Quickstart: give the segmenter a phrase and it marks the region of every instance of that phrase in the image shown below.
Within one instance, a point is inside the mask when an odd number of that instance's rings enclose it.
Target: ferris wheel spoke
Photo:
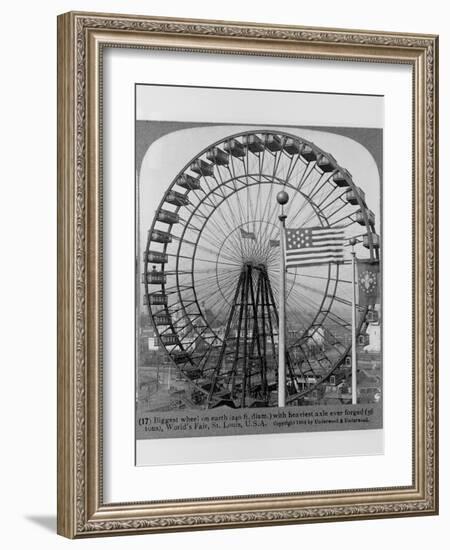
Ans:
[[[220,319],[224,319],[228,317],[231,307],[229,307],[225,312],[221,310],[220,309],[217,313],[213,314],[213,317],[208,319],[209,324],[213,326],[214,326],[216,322]],[[227,304],[228,305],[226,301],[223,305],[224,308]],[[222,314],[226,313],[226,315]],[[215,328],[211,329],[214,330],[214,329]]]
[[[299,311],[307,311],[314,312],[317,310],[318,304],[305,295],[300,295],[297,293],[291,291],[289,296],[289,300],[287,300],[287,308],[291,310],[295,309]],[[278,289],[273,289],[273,292],[276,299],[276,303],[279,303],[279,293]]]
[[[192,222],[185,219],[180,216],[180,221],[184,228],[185,226],[186,230],[193,231],[197,232],[195,233],[199,233],[203,230],[202,229],[197,227],[196,225],[192,224]]]
[[[227,167],[230,174],[230,180],[232,183],[234,187],[236,192],[246,184],[245,179],[243,182],[241,179],[242,175],[238,172],[236,170],[236,166],[234,163],[234,159],[232,155],[231,158],[231,164],[230,162],[231,167]],[[241,166],[239,163],[238,168]]]
[[[217,234],[205,228],[195,241],[191,241],[189,244],[193,244],[196,249],[197,250],[211,256],[216,257],[213,251],[219,249],[221,244],[220,239]],[[180,248],[183,243],[183,240],[187,237],[184,237],[184,239],[181,239],[181,243]]]
[[[217,178],[215,174],[213,174],[214,179],[216,183],[218,189],[222,190],[226,188],[233,193],[236,191],[236,188],[230,187],[228,185],[224,180],[220,171],[218,167],[217,169],[217,175],[219,176],[220,182]],[[224,193],[221,194],[222,199],[226,199],[227,195]]]
[[[325,180],[326,186],[324,185],[316,194],[319,196],[314,201],[319,209],[323,209],[322,206],[330,197],[334,195],[333,201],[336,201],[336,195],[337,187],[333,183],[330,176]],[[322,193],[319,195],[320,191]],[[311,199],[314,197],[310,197]]]
[[[214,319],[220,317],[223,321],[228,311],[229,304],[227,299],[226,299],[218,293],[202,296],[202,307],[210,310],[208,313],[208,322],[211,322],[210,316],[213,315]]]
[[[234,229],[233,225],[230,225],[230,222],[224,214],[221,207],[223,202],[227,203],[227,201],[222,201],[218,205],[216,210],[224,226],[228,228],[229,231],[232,231]],[[215,227],[217,234],[219,235],[223,233],[223,227],[215,221],[211,222]],[[235,225],[239,223],[235,216],[229,204],[227,204],[228,211],[230,215],[231,220],[234,220]]]
[[[198,275],[202,276],[206,274],[214,274],[216,271],[216,267],[200,266],[195,265],[195,274]],[[192,270],[190,271],[185,271],[182,273],[192,275]]]
[[[349,300],[336,296],[335,295],[334,299],[344,305],[350,307],[352,306],[352,303],[350,299],[347,299]],[[356,305],[356,309],[359,311],[364,311],[365,308],[362,306]]]
[[[333,197],[332,202],[336,202],[344,193],[335,194],[338,188],[334,186],[331,180],[331,178],[328,178],[327,183],[331,184],[330,185],[330,189],[328,189],[326,193],[325,193],[317,199],[316,200],[317,207],[321,210],[325,210],[324,204],[332,195]]]
[[[211,189],[210,193],[220,197],[221,201],[219,202],[221,202],[228,197],[227,196],[225,192],[225,188],[229,189],[227,188],[229,187],[225,184],[224,183],[222,179],[219,183],[219,181],[216,176],[216,173],[220,176],[221,176],[220,172],[216,171],[216,172],[213,172],[213,173],[210,177],[214,179],[215,185],[216,186]],[[230,187],[229,190],[234,191],[234,189]]]
[[[315,196],[323,189],[325,185],[329,184],[330,176],[325,173],[324,174],[320,174],[317,180],[311,190],[308,191],[308,197],[311,202]]]
[[[300,296],[300,295],[304,295],[310,297],[314,295],[322,297],[323,295],[323,289],[317,289],[317,288],[310,285],[308,285],[304,283],[297,282],[297,284],[292,288],[292,292],[290,293],[293,293]]]
[[[286,316],[289,321],[289,326],[294,327],[300,325],[299,330],[304,330],[311,322],[315,313],[314,309],[309,309],[304,307],[300,309],[297,304],[294,308],[294,305],[289,305],[286,309]]]
[[[333,220],[330,224],[331,227],[341,225],[343,221],[349,220],[346,225],[344,223],[343,227],[345,227],[351,225],[356,222],[355,221],[354,217],[353,219],[354,213],[355,212],[352,212],[342,217],[337,220]]]
[[[190,241],[189,239],[180,237],[175,235],[173,235],[173,239],[185,245],[185,244],[193,247],[201,251],[208,253],[210,252],[210,248],[195,241]],[[214,243],[209,243],[212,244]]]
[[[241,272],[240,268],[235,270],[231,270],[224,272],[217,272],[209,281],[204,283],[204,288],[202,289],[203,295],[210,293],[214,295],[225,297],[231,290],[228,288],[233,285],[234,285],[234,281],[238,279]]]
[[[244,211],[241,200],[239,200],[239,194],[242,190],[244,188],[241,188],[238,193],[235,194],[234,198],[234,202],[237,207],[237,211],[239,212],[240,224],[241,226],[248,222],[249,220],[248,214]]]
[[[196,209],[200,207],[200,205],[206,206],[214,210],[217,206],[217,202],[214,202],[213,198],[218,195],[222,199],[224,196],[224,192],[216,180],[216,188],[212,187],[207,179],[204,174],[201,174],[199,179],[204,183],[204,187],[200,185],[199,189],[191,189],[197,201]],[[216,189],[220,189],[223,193],[217,193]],[[232,188],[229,189],[233,190]],[[202,195],[199,194],[202,193]]]
[[[246,178],[246,216],[247,221],[253,220],[254,216],[252,208],[253,206],[251,198],[251,180],[253,179],[252,172],[250,169],[250,160],[247,155]]]
[[[215,224],[209,224],[204,227],[203,231],[200,237],[206,240],[212,246],[212,250],[220,250],[223,243],[221,239],[223,234],[222,230],[218,225],[214,223]],[[212,225],[212,227],[209,226]]]
[[[210,182],[205,175],[202,170],[200,174],[200,179],[204,184],[206,191],[202,186],[202,190],[207,197],[211,197],[214,191],[214,187],[210,185]]]
[[[230,161],[225,167],[225,169],[227,169],[230,174],[230,179],[235,180],[237,176],[236,167],[235,163],[236,157],[232,150],[231,149],[227,151],[228,153],[228,157]],[[226,146],[231,146],[231,142],[227,142]]]
[[[219,289],[215,287],[217,282],[214,278],[209,281],[196,281],[197,287],[197,295],[201,295],[201,301],[208,300],[213,297],[220,299],[220,294]],[[231,279],[227,282],[232,282],[232,277]],[[211,289],[212,288],[215,290],[211,291]],[[222,297],[225,299],[225,296]]]
[[[348,210],[349,205],[346,203],[343,204],[338,207],[340,208],[336,208],[333,212],[329,213],[325,213],[325,212],[326,211],[322,210],[326,216],[331,227],[335,222],[330,220],[345,208]]]
[[[340,324],[338,325],[342,327],[345,328],[351,327],[351,323],[350,321],[345,319],[333,311],[331,309],[328,313],[328,317],[329,316],[333,319],[335,323]]]
[[[212,189],[208,188],[208,194],[202,186],[200,190],[204,193],[204,197],[198,197],[198,194],[194,191],[199,200],[195,205],[196,209],[200,207],[209,208],[213,211],[217,208],[218,202],[214,201],[219,197],[221,201],[223,199],[223,195],[217,192],[214,188]]]
[[[293,164],[293,157],[288,155],[287,156],[283,149],[282,154],[285,161],[281,163],[280,172],[281,170],[281,178],[285,180],[286,181],[288,181],[288,176],[290,172],[292,164]],[[286,162],[288,162],[287,166]]]
[[[291,297],[289,306],[286,307],[291,313],[291,315],[294,315],[298,318],[303,318],[303,317],[311,322],[315,316],[318,308],[318,304],[311,300],[301,299],[305,297],[300,297]]]
[[[221,261],[224,260],[228,261],[232,263],[239,264],[240,262],[241,255],[237,254],[235,249],[222,247],[220,250],[220,256],[219,256]],[[206,249],[205,251],[204,249],[205,254],[209,255],[209,256],[217,258],[217,254],[215,254],[210,250]]]
[[[318,211],[311,212],[311,214],[304,219],[301,224],[302,227],[306,227],[313,221],[315,217],[319,216],[321,220],[322,221],[326,219],[320,211],[321,210],[316,210]]]
[[[305,282],[302,283],[298,280],[296,284],[292,286],[291,294],[297,294],[304,293],[308,295],[309,296],[311,296],[311,294],[316,295],[322,296],[323,294],[323,288],[318,288],[314,286],[306,284]]]
[[[232,283],[238,278],[237,275],[239,274],[230,274],[227,278],[223,278],[219,281],[218,279],[212,279],[208,281],[199,281],[197,284],[197,289],[198,293],[201,293],[201,300],[207,300],[215,298],[220,302],[221,296],[225,302],[232,293]],[[218,285],[228,287],[223,291]]]
[[[167,295],[174,294],[178,291],[179,287],[182,291],[183,290],[187,288],[191,288],[192,287],[188,285],[178,284],[168,286],[164,286],[164,293]],[[160,290],[156,290],[148,293],[150,295],[154,294],[158,294],[162,291]]]
[[[250,210],[251,206],[250,201],[250,186],[249,184],[250,180],[249,153],[249,149],[247,145],[245,156],[245,162],[243,159],[244,165],[244,170],[245,174],[246,184],[247,199],[245,203],[247,205],[246,220],[250,220]]]
[[[248,165],[248,160],[249,150],[247,146],[246,148],[245,155],[246,156],[241,159],[243,166],[243,172],[245,175],[245,186],[247,194],[247,198],[246,202],[247,206],[246,219],[248,219],[248,208],[249,188],[249,181],[248,172],[249,174]]]
[[[205,220],[208,220],[210,215],[209,213],[205,213],[202,208],[201,209],[199,205],[205,206],[213,209],[216,207],[209,205],[211,204],[206,204],[203,202],[198,205],[194,205],[190,203],[186,205],[184,205],[185,210],[186,209],[190,216],[190,218],[195,217],[199,217]]]
[[[206,216],[202,215],[205,221],[204,220],[203,227],[207,222],[215,226],[216,230],[220,235],[221,230],[220,226],[213,220],[212,222],[211,219],[211,214],[210,214]],[[194,210],[189,212],[191,213],[191,219],[194,215],[195,216],[199,214]],[[201,233],[202,232],[199,232],[199,237]]]
[[[304,365],[306,361],[307,360],[303,359],[301,361],[297,362],[294,363],[294,368],[295,376],[297,384],[298,386],[299,380],[299,374],[301,378],[300,382],[306,381],[308,373],[312,373],[314,377],[315,376],[314,372],[311,371],[311,369],[308,364],[308,368],[304,368],[306,367]],[[300,349],[304,357],[304,353],[302,349],[298,346],[297,349]],[[297,371],[300,371],[298,375]]]
[[[296,155],[292,155],[290,160],[290,164],[287,171],[285,181],[290,182],[292,177],[293,177],[295,171],[301,163],[300,158],[301,158],[299,154]],[[293,161],[294,157],[295,156],[295,161]]]
[[[214,270],[214,273],[210,275],[203,277],[197,277],[195,273],[195,280],[198,286],[199,285],[209,285],[213,282],[220,278],[225,281],[229,279],[234,276],[234,275],[233,271],[229,272],[228,270],[225,274],[217,274],[216,270]],[[235,271],[238,272],[238,270]]]
[[[298,210],[296,212],[292,218],[291,216],[291,224],[293,225],[298,224],[296,225],[302,225],[306,224],[305,220],[300,224],[298,220],[301,215],[304,214],[306,209],[312,205],[314,205],[313,210],[310,217],[317,216],[317,209],[315,204],[314,201],[312,201],[310,196],[308,194],[308,200],[305,200]],[[308,216],[307,212],[305,216]]]
[[[296,188],[296,192],[301,191],[303,186],[308,179],[312,173],[314,169],[314,162],[310,162],[305,164],[305,167],[297,183]]]
[[[204,301],[204,306],[209,310],[207,318],[207,322],[213,332],[217,335],[223,337],[220,332],[220,329],[226,321],[230,313],[230,307],[229,303],[224,300],[217,304],[216,305],[212,304],[207,300]]]
[[[293,320],[293,323],[301,322],[303,326],[309,326],[313,321],[317,314],[318,309],[318,305],[313,303],[300,300],[292,300],[287,308],[287,317]]]
[[[270,241],[275,239],[272,239],[274,235],[278,237],[278,242],[279,240],[279,229],[280,228],[275,225],[271,225],[270,227],[268,226],[267,225],[264,231],[263,237],[269,250],[271,249],[271,245]],[[276,217],[274,216],[275,212],[271,212],[272,216],[269,216],[269,219],[273,219]]]
[[[287,279],[291,278],[295,280],[298,277],[305,277],[309,279],[315,279],[319,281],[326,281],[330,282],[337,281],[342,281],[341,279],[336,279],[330,276],[326,277],[318,275],[308,275],[302,271],[304,270],[299,269],[296,271],[286,271],[286,277]],[[279,274],[280,270],[278,263],[273,269],[274,274]],[[350,281],[344,281],[342,282],[352,282]],[[299,280],[300,286],[301,284]]]
[[[336,348],[338,352],[340,354],[345,351],[346,351],[348,346],[340,340],[339,340],[335,334],[333,335],[329,329],[325,329],[324,332],[327,343],[328,341],[332,347]],[[347,334],[350,335],[350,332]],[[337,349],[339,347],[341,349]]]
[[[279,149],[281,150],[273,152],[274,157],[273,161],[274,167],[272,175],[272,179],[275,179],[277,173],[280,166],[281,161],[283,157],[283,149]]]
[[[333,190],[336,193],[329,202],[324,205],[323,204],[329,197],[323,198],[322,202],[318,203],[318,207],[325,213],[329,207],[338,205],[342,208],[343,206],[347,206],[350,204],[343,198],[347,193],[347,189],[338,192],[338,187]]]
[[[334,347],[337,345],[341,345],[341,342],[334,336],[331,333],[321,322],[315,326],[311,327],[311,332],[308,337],[314,339],[314,337],[318,337],[323,338],[324,343],[329,345],[330,347]]]
[[[258,167],[259,179],[261,179],[264,168],[264,164],[266,157],[266,148],[264,148],[262,152],[263,153],[258,156]]]
[[[289,181],[292,181],[292,185],[296,192],[299,192],[303,183],[304,179],[308,178],[309,171],[311,167],[309,163],[303,160],[300,154],[298,154],[296,162],[289,175]],[[288,207],[288,213],[289,211],[289,205]]]
[[[276,185],[271,185],[270,192],[269,200],[266,201],[266,204],[264,209],[263,216],[267,216],[268,217],[266,218],[271,220],[276,218],[276,212],[278,207],[276,201],[273,200],[273,194],[275,186]],[[266,215],[266,208],[268,208],[267,213]]]
[[[243,220],[237,216],[238,212],[235,212],[231,207],[229,201],[224,201],[229,217],[225,216],[223,212],[221,212],[221,217],[224,223],[230,232],[237,227],[243,223]],[[229,221],[229,220],[231,220],[231,225]]]
[[[198,261],[210,263],[229,266],[235,267],[238,264],[233,263],[220,261],[216,260],[210,260],[198,257],[197,256],[196,261]]]
[[[270,220],[274,218],[277,208],[277,204],[275,200],[273,194],[277,185],[286,185],[286,179],[278,178],[274,175],[267,174],[262,174],[261,177],[266,177],[270,186],[269,195],[265,201],[264,208],[261,215],[261,219],[268,219]]]
[[[199,205],[207,206],[213,209],[217,206],[212,199],[214,195],[212,189],[204,175],[199,176],[199,181],[203,181],[207,190],[202,186],[200,185],[198,189],[193,189],[189,190],[191,198],[195,197],[197,202],[195,206],[198,210]]]
[[[305,351],[302,345],[298,344],[298,346],[300,349],[303,355],[303,365],[305,361],[306,361],[308,368],[305,370],[306,376],[304,376],[306,379],[309,372],[312,373],[312,374],[314,378],[318,378],[320,376],[313,366],[309,358],[309,354]]]
[[[231,154],[230,157],[230,163],[224,167],[227,171],[229,176],[229,181],[232,182],[235,191],[237,191],[236,178],[236,172],[234,166],[233,156]]]
[[[168,332],[174,332],[176,329],[180,329],[179,324],[182,322],[184,322],[186,326],[192,322],[192,317],[198,318],[202,316],[199,314],[192,314],[191,312],[190,318],[187,314],[182,308],[181,310],[182,314],[177,317],[179,318],[172,319],[169,325],[164,329],[160,330],[160,337]],[[183,325],[183,329],[185,328]],[[188,323],[185,322],[188,321]]]
[[[191,331],[187,334],[180,341],[180,342],[183,347],[183,351],[185,352],[189,352],[193,347],[198,342],[200,338],[206,339],[209,336],[204,336],[208,329],[208,327],[204,327],[201,331],[198,332],[193,340],[188,340],[188,336],[192,331]]]
[[[228,283],[228,282],[238,278],[241,273],[241,269],[239,267],[238,269],[230,270],[220,273],[217,272],[209,277],[201,280],[201,284],[209,284],[208,289],[212,295],[216,294],[216,289],[211,286],[211,283],[219,281],[222,283]]]
[[[238,280],[241,272],[239,271],[235,271],[226,275],[222,274],[217,275],[216,280],[217,283],[225,287],[221,292],[225,295],[229,295],[233,293],[232,285],[228,284],[231,282],[232,283]]]

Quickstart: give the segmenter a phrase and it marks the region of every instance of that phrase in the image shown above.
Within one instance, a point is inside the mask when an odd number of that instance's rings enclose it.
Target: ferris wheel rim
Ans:
[[[320,154],[330,157],[330,155],[315,144],[297,135],[275,128],[271,129],[256,129],[234,133],[220,139],[209,145],[193,157],[173,179],[165,194],[162,198],[158,207],[157,212],[161,211],[166,201],[167,193],[175,187],[177,179],[182,175],[188,171],[193,161],[202,157],[211,149],[232,139],[239,138],[248,135],[276,135],[285,138],[291,138],[302,144],[306,144],[311,147]],[[353,182],[353,178],[349,175],[347,180],[350,188],[355,191],[356,197],[362,213],[364,217],[364,226],[366,227],[370,246],[369,250],[371,257],[376,256],[373,260],[378,259],[378,249],[372,246],[372,230],[368,230],[371,226],[368,219],[367,213],[368,207],[359,195],[357,185]],[[255,182],[233,191],[217,204],[215,209],[219,207],[234,194],[246,188],[259,184]],[[284,179],[284,182],[266,182],[271,185],[275,184],[285,186],[294,189],[293,185]],[[183,235],[179,240],[177,254],[179,253],[187,225],[187,222],[183,230]],[[207,325],[208,323],[203,313],[196,296],[196,301],[197,307]],[[179,256],[177,255],[176,268],[177,286],[179,286],[178,270],[179,262]],[[197,238],[197,245],[200,240],[202,231],[203,231],[208,221],[206,219]],[[313,202],[307,195],[296,189],[311,205]],[[318,313],[308,328],[312,327],[319,314],[324,301],[320,305]],[[336,162],[336,170],[341,170],[347,174],[349,173]],[[194,269],[192,269],[192,286],[195,293]],[[146,262],[144,266],[144,273],[147,278],[148,271],[148,263]],[[154,230],[156,222],[156,215],[151,226],[150,233]],[[150,238],[147,241],[146,251],[150,251]],[[191,264],[193,268],[197,248],[192,258]],[[178,290],[179,300],[183,307],[183,302],[181,295]],[[164,254],[167,250],[168,244],[166,242],[163,247]],[[178,206],[174,211],[177,214],[182,207]],[[189,318],[188,312],[184,308],[185,317]],[[146,283],[146,294],[149,295],[148,288],[148,284]],[[194,213],[191,213],[187,220],[191,220]],[[149,305],[150,315],[153,320],[153,314]],[[165,291],[165,284],[161,284],[162,290]],[[183,350],[183,345],[181,342],[178,347]],[[159,334],[157,326],[155,324],[155,331]],[[194,212],[195,212],[201,202],[196,205]],[[231,178],[226,181],[231,181],[237,178]],[[213,331],[212,326],[208,328]],[[168,312],[167,306],[165,306],[166,311]],[[216,188],[220,186],[219,182]],[[164,271],[164,265],[161,270]],[[328,286],[330,281],[328,277]]]

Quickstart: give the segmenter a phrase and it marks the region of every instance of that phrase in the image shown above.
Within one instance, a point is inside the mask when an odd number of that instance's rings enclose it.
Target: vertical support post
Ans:
[[[244,282],[245,293],[244,298],[245,317],[244,322],[244,347],[243,366],[242,383],[241,406],[244,409],[246,402],[246,394],[248,390],[249,375],[248,371],[249,363],[248,335],[249,323],[248,301],[249,295],[249,287],[252,283],[252,269],[248,264],[245,268],[246,276]]]
[[[286,325],[285,300],[286,296],[285,287],[286,280],[285,273],[285,250],[286,246],[285,239],[285,224],[286,216],[284,212],[284,205],[289,201],[289,195],[284,191],[277,193],[277,200],[280,205],[279,224],[280,252],[279,309],[278,368],[278,407],[285,407],[286,403],[286,351],[285,347],[286,341]]]
[[[222,344],[218,361],[213,374],[212,381],[207,401],[207,408],[209,407],[217,382],[227,349],[227,341],[232,338],[231,334],[232,330],[232,325],[237,305],[241,306],[242,302],[243,283],[244,277],[244,269],[240,275],[236,288],[232,305],[228,319],[224,338]],[[239,315],[239,321],[238,332],[236,340],[237,341],[235,351],[233,366],[229,377],[228,384],[232,381],[231,397],[233,397],[235,372],[237,368],[237,363],[239,355],[239,349],[240,327],[242,315],[242,309],[240,306]],[[240,303],[238,305],[238,299],[240,299]]]
[[[352,373],[352,403],[353,405],[357,404],[357,370],[356,347],[356,254],[354,250],[354,244],[352,244],[352,253],[351,251],[352,259],[352,355],[351,359]]]

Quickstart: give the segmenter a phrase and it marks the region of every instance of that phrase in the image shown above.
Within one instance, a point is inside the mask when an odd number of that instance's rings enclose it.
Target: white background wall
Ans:
[[[326,548],[365,549],[393,548],[400,545],[410,550],[428,547],[438,549],[449,547],[445,536],[450,534],[449,447],[450,407],[446,392],[450,386],[448,348],[445,344],[449,325],[447,311],[449,296],[446,273],[450,259],[447,239],[450,232],[450,218],[446,210],[450,198],[448,162],[441,162],[441,264],[443,271],[441,294],[441,389],[441,513],[439,517],[398,519],[161,535],[70,542],[54,534],[56,507],[56,71],[56,15],[69,10],[86,10],[322,26],[440,33],[441,144],[442,158],[446,159],[450,144],[450,99],[448,61],[450,50],[449,18],[445,3],[438,0],[398,2],[383,0],[368,3],[355,0],[308,2],[251,0],[142,2],[135,0],[47,0],[43,2],[17,0],[2,4],[0,112],[1,157],[0,172],[0,267],[0,375],[1,463],[0,472],[1,544],[3,548],[62,548],[74,543],[87,547],[112,547],[173,549],[178,548],[249,548],[274,549],[282,546]]]

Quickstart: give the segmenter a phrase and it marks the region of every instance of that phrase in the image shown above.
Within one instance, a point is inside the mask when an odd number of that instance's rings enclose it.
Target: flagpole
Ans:
[[[284,212],[284,205],[288,203],[289,197],[288,193],[284,191],[280,191],[277,195],[277,201],[280,205],[279,223],[280,241],[280,279],[279,308],[278,368],[278,407],[285,407],[286,403],[286,354],[285,350],[286,330],[285,324],[286,324],[285,302],[286,294],[285,288],[286,284],[285,271],[285,224],[286,216]]]
[[[352,403],[353,405],[357,404],[357,381],[356,336],[356,266],[356,254],[354,250],[354,247],[356,243],[356,239],[352,238],[349,242],[352,247],[351,253],[352,259],[352,355],[351,359],[352,373]]]

